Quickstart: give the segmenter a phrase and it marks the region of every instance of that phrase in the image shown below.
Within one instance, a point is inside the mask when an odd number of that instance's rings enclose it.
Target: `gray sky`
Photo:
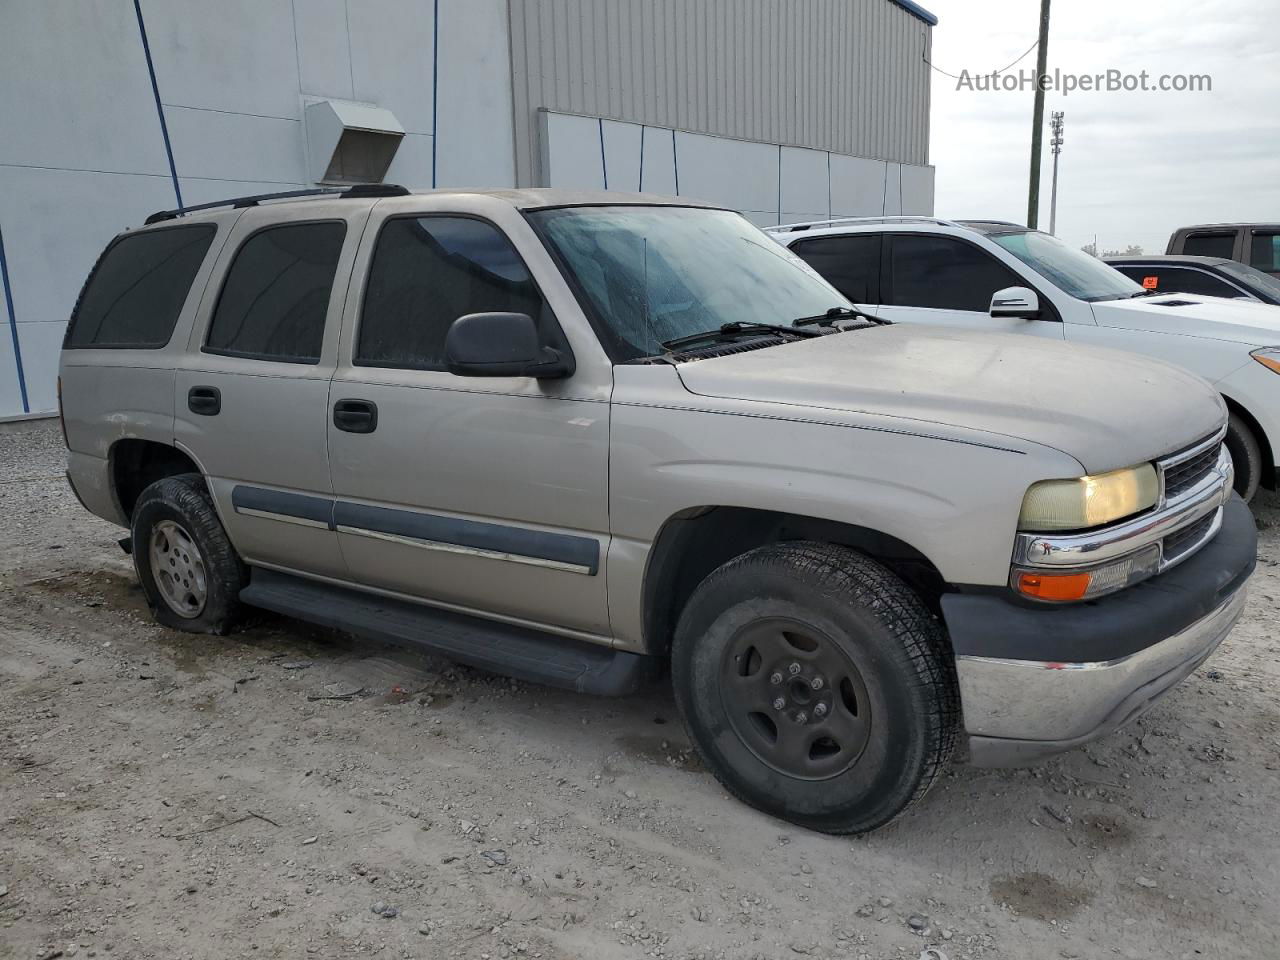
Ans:
[[[1109,67],[1132,73],[1212,75],[1212,92],[1047,92],[1045,111],[1065,110],[1066,140],[1060,160],[1058,235],[1078,247],[1097,237],[1100,249],[1122,249],[1133,242],[1161,254],[1173,228],[1195,222],[1280,219],[1280,0],[1162,0],[1055,0],[1052,12],[1048,67],[1078,74],[1105,72]],[[933,72],[931,161],[937,168],[936,213],[945,217],[985,217],[1025,222],[1033,92],[980,92],[956,89],[956,81]],[[1005,66],[1035,41],[1040,0],[920,0],[940,21],[933,34],[933,64],[951,73],[987,73]],[[1042,175],[1041,229],[1048,229],[1051,162],[1046,128]],[[1035,67],[1034,50],[1014,70]]]

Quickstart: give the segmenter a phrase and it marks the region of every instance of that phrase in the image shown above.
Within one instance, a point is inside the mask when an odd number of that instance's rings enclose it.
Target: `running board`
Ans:
[[[541,684],[601,696],[622,696],[635,692],[651,674],[652,658],[534,630],[314,581],[254,567],[250,584],[239,593],[244,603],[327,627],[396,644],[410,645],[483,670]]]

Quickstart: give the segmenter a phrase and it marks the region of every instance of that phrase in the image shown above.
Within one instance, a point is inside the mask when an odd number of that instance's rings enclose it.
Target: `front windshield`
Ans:
[[[1068,246],[1051,235],[1033,231],[1022,232],[992,235],[990,239],[1018,258],[1047,280],[1071,296],[1086,301],[1093,301],[1128,298],[1143,294],[1144,288],[1112,267],[1082,251]]]
[[[1280,279],[1250,266],[1231,261],[1219,263],[1218,267],[1222,272],[1240,281],[1252,289],[1280,299]]]
[[[530,219],[573,276],[609,352],[618,362],[661,354],[663,341],[720,328],[726,322],[789,324],[795,319],[822,314],[832,307],[849,307],[849,302],[797,256],[764,234],[739,214],[719,210],[662,206],[614,206],[552,209],[530,213]]]

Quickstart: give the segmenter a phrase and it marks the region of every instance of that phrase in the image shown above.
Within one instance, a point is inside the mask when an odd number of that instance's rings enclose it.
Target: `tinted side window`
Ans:
[[[891,250],[892,305],[988,312],[992,295],[1001,288],[1026,285],[1014,273],[987,253],[965,242],[947,237],[903,234],[893,237]]]
[[[1148,289],[1163,293],[1173,292],[1230,298],[1241,297],[1241,291],[1222,280],[1202,271],[1175,267],[1124,267],[1121,271]]]
[[[159,348],[168,343],[192,282],[217,231],[211,223],[161,229],[127,236],[112,244],[96,264],[77,303],[65,341],[66,347]]]
[[[1232,259],[1234,255],[1235,234],[1231,232],[1219,233],[1200,233],[1188,234],[1183,243],[1183,249],[1179,252],[1189,255],[1216,257]]]
[[[345,234],[345,222],[320,222],[283,225],[266,229],[252,235],[239,249],[229,270],[208,333],[205,348],[207,352],[240,357],[315,364],[320,358],[325,322],[334,277]]]
[[[1252,238],[1250,256],[1250,264],[1257,269],[1271,273],[1280,273],[1280,233],[1266,233],[1256,232]]]
[[[821,237],[795,243],[791,249],[809,264],[848,299],[856,303],[875,304],[879,302],[879,289],[881,234],[862,234],[857,235]]]
[[[356,364],[426,370],[446,370],[444,344],[448,329],[459,316],[480,312],[518,312],[534,317],[546,342],[558,343],[560,334],[533,281],[509,239],[492,224],[470,218],[433,216],[389,219],[382,229],[372,256],[355,354]]]

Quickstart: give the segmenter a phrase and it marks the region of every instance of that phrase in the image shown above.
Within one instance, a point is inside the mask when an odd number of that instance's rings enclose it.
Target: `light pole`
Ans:
[[[1050,234],[1056,236],[1056,212],[1058,185],[1058,178],[1059,156],[1061,152],[1063,141],[1064,111],[1054,111],[1051,115],[1051,148],[1053,156],[1053,164],[1051,198]]]
[[[1050,10],[1050,0],[1041,0],[1037,63],[1033,113],[1033,124],[1029,186],[1027,226],[1034,229],[1038,226],[1043,117]]]

